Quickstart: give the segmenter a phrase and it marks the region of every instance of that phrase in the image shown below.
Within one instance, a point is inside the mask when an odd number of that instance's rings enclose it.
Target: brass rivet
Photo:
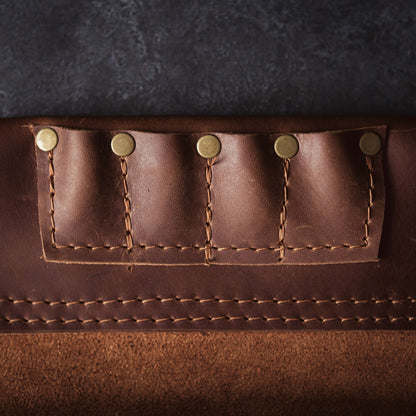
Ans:
[[[205,135],[200,138],[197,143],[197,150],[200,155],[205,158],[214,158],[220,153],[221,149],[221,143],[219,139],[214,135]]]
[[[116,155],[124,157],[132,154],[135,149],[135,141],[133,137],[129,134],[125,133],[119,133],[112,138],[111,145],[112,150]]]
[[[58,143],[58,136],[54,129],[48,128],[43,128],[37,133],[36,138],[36,144],[39,149],[46,152],[52,151],[57,145]]]
[[[299,148],[299,144],[297,139],[292,135],[282,135],[277,138],[274,144],[274,149],[277,155],[282,158],[285,159],[293,158],[298,152]]]
[[[381,149],[382,145],[382,143],[381,139],[379,135],[373,132],[367,132],[362,135],[359,142],[359,146],[361,150],[365,155],[369,156],[373,156],[379,153]]]

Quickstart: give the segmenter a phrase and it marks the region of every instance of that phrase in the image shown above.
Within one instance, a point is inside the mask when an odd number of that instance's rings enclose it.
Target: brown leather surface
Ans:
[[[279,331],[231,332],[180,333],[154,332],[150,333],[12,334],[0,336],[0,414],[5,415],[248,415],[333,415],[340,416],[379,415],[414,415],[416,407],[416,332],[387,331],[357,332],[312,331],[298,332]]]
[[[5,331],[71,330],[194,329],[413,329],[416,321],[414,270],[415,200],[414,192],[416,123],[413,117],[227,117],[209,118],[187,117],[145,118],[43,118],[2,120],[0,124],[0,203],[2,238],[0,244],[1,329]],[[54,156],[57,186],[66,191],[56,196],[61,215],[57,225],[64,238],[56,243],[93,244],[126,244],[120,231],[123,226],[122,165],[98,143],[102,140],[93,130],[113,132],[121,130],[169,134],[169,141],[158,140],[152,134],[148,141],[156,152],[154,160],[143,150],[131,164],[133,177],[147,174],[169,160],[151,182],[154,197],[139,215],[137,205],[145,188],[139,181],[131,185],[133,234],[144,235],[146,245],[167,236],[166,245],[181,234],[185,219],[193,230],[183,243],[200,244],[202,235],[196,213],[185,202],[184,194],[174,198],[163,182],[174,173],[175,187],[184,190],[194,189],[191,207],[204,197],[204,162],[185,150],[187,139],[191,145],[197,133],[214,132],[222,134],[231,145],[213,165],[212,207],[216,199],[225,215],[212,216],[213,230],[217,217],[218,234],[212,233],[212,245],[233,244],[233,238],[244,239],[240,231],[243,217],[234,219],[232,203],[239,195],[260,220],[246,225],[257,243],[272,243],[263,223],[269,217],[260,211],[282,201],[282,191],[274,195],[270,187],[282,184],[282,176],[275,182],[268,176],[283,166],[275,167],[263,147],[258,150],[252,143],[281,132],[295,132],[305,152],[291,160],[293,177],[289,178],[298,190],[288,195],[300,216],[289,216],[289,198],[287,208],[287,245],[318,244],[354,244],[364,236],[369,180],[368,167],[347,130],[387,128],[383,159],[374,157],[374,216],[367,218],[369,226],[368,246],[356,249],[350,257],[338,257],[353,249],[285,250],[286,260],[305,264],[280,264],[268,266],[226,265],[160,266],[105,265],[112,251],[86,249],[84,256],[101,264],[65,264],[69,257],[60,249],[56,258],[60,263],[44,262],[38,216],[38,179],[40,196],[50,194],[48,175],[37,177],[36,154],[30,125],[62,126],[68,129],[91,130],[61,141]],[[235,134],[245,134],[248,148],[242,150],[247,167],[261,185],[251,199],[242,192],[248,182],[247,170],[243,170],[232,190],[225,180],[240,156],[233,143]],[[144,258],[146,262],[175,261],[180,251],[187,263],[197,255],[204,259],[206,250],[188,254],[187,250],[164,250],[152,255],[148,249]],[[239,255],[238,263],[259,261],[252,251],[214,251],[213,259],[221,253],[223,263]],[[170,201],[175,205],[174,224],[161,230],[157,221],[145,221],[149,215],[164,216]],[[378,262],[362,262],[376,257],[378,242],[372,245],[372,230],[380,233],[383,216],[380,212],[385,201],[385,213]],[[214,189],[216,162],[224,186]],[[38,164],[48,171],[48,154],[38,155]],[[302,228],[304,215],[309,215],[314,231]],[[183,174],[183,164],[197,173],[192,180]],[[121,250],[124,263],[130,263],[128,250]],[[227,216],[233,217],[228,232],[227,223],[219,227]],[[108,224],[98,233],[95,221]],[[349,140],[332,141],[336,136],[335,131]],[[324,230],[325,217],[334,222]],[[344,226],[333,220],[335,212]],[[42,235],[50,235],[50,223]],[[257,168],[264,162],[266,173]],[[383,197],[383,170],[386,193]],[[261,199],[268,201],[262,208]]]
[[[196,152],[196,143],[201,134],[168,134],[127,131],[136,141],[136,151],[123,159],[112,152],[110,142],[117,131],[70,130],[55,126],[33,126],[34,136],[45,127],[54,129],[59,137],[59,146],[49,153],[37,150],[39,214],[45,260],[69,263],[88,263],[142,265],[234,264],[239,265],[316,264],[373,261],[377,260],[384,213],[384,182],[382,166],[382,152],[372,157],[367,157],[360,151],[358,142],[363,132],[372,131],[385,139],[386,128],[380,127],[317,133],[291,133],[299,140],[300,150],[296,157],[283,161],[272,148],[278,134],[254,135],[214,133],[222,143],[221,153],[213,160],[205,160]]]

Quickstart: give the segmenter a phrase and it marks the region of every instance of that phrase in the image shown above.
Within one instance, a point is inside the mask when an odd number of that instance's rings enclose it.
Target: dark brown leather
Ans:
[[[0,200],[2,238],[0,244],[0,328],[6,331],[43,330],[199,329],[371,329],[412,329],[416,323],[414,269],[416,200],[414,196],[416,119],[409,117],[251,117],[60,118],[5,119],[0,122],[1,165]],[[284,162],[273,153],[273,141],[279,133],[293,133],[301,143],[298,156]],[[222,141],[222,151],[214,161],[200,158],[194,147],[201,133],[215,133]],[[50,154],[35,150],[33,133],[43,126],[55,127],[60,139],[58,147]],[[119,131],[132,133],[136,140],[136,152],[121,160],[111,152],[110,138]],[[364,131],[376,131],[383,139],[383,153],[370,158],[361,154],[357,142]]]

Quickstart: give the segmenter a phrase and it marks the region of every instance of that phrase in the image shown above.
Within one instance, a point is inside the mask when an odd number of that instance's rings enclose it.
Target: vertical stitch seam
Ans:
[[[374,186],[373,171],[372,160],[370,156],[366,156],[366,164],[368,169],[369,177],[369,184],[368,188],[369,196],[369,201],[367,205],[367,217],[365,220],[364,226],[365,230],[365,235],[363,239],[363,246],[367,246],[370,233],[369,223],[371,219],[372,210],[373,204],[373,192],[375,188]]]
[[[127,175],[128,175],[127,170],[127,162],[125,157],[121,157],[120,161],[123,181],[123,189],[124,187],[123,199],[125,207],[125,215],[124,215],[126,231],[126,244],[127,244],[126,248],[129,253],[132,251],[133,247],[132,229],[131,214],[131,204],[128,192]]]
[[[289,167],[289,159],[285,159],[284,162],[283,177],[284,181],[283,186],[283,194],[284,200],[281,211],[280,215],[279,236],[279,262],[281,262],[285,255],[285,229],[286,225],[287,211],[288,193],[287,191]]]
[[[56,247],[56,234],[55,236],[56,228],[54,215],[55,213],[54,201],[55,193],[54,176],[55,174],[53,160],[53,150],[48,152],[48,156],[49,164],[48,162],[49,170],[49,185],[50,205],[50,209],[49,214],[50,212],[51,228],[51,237],[52,247]]]
[[[212,197],[211,193],[212,187],[212,167],[215,161],[215,158],[207,159],[207,162],[205,170],[206,182],[207,195],[206,216],[206,220],[205,229],[206,233],[205,256],[205,264],[210,265],[212,254],[212,249],[211,251],[212,243]]]

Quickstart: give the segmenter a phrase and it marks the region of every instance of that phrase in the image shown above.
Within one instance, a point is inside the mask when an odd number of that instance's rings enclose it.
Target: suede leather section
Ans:
[[[128,330],[161,330],[344,329],[413,329],[416,321],[416,288],[414,284],[414,236],[416,232],[414,216],[416,203],[412,181],[416,177],[415,158],[415,120],[411,117],[354,117],[308,117],[202,118],[198,117],[138,118],[51,118],[2,120],[0,124],[0,146],[1,228],[5,234],[0,243],[0,292],[1,330],[9,332],[19,331]],[[273,134],[277,131],[305,133],[365,128],[372,126],[388,126],[384,154],[384,173],[386,188],[386,207],[379,262],[307,265],[251,266],[172,266],[168,267],[91,264],[64,264],[68,257],[62,249],[62,263],[48,263],[43,260],[39,233],[36,167],[36,157],[32,133],[28,127],[31,123],[38,125],[61,125],[75,129],[131,130],[169,133],[186,129],[193,132],[243,132],[247,134]]]
[[[0,336],[0,413],[7,415],[133,415],[280,415],[357,415],[413,415],[416,407],[416,333],[374,331],[370,332],[313,332],[295,333],[286,331],[275,333],[259,332],[197,333],[41,334]]]

